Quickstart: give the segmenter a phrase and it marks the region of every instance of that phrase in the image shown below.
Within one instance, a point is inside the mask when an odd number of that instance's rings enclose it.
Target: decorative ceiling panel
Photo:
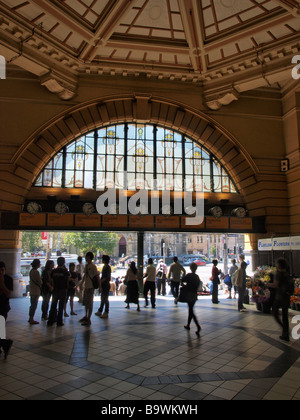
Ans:
[[[50,0],[0,0],[0,54],[7,55],[7,61],[30,70],[32,64],[33,74],[43,74],[42,84],[61,94],[62,98],[69,99],[76,90],[76,81],[79,75],[142,76],[201,84],[204,88],[213,89],[216,81],[219,86],[235,86],[248,77],[249,69],[257,68],[257,79],[253,86],[258,87],[263,64],[265,84],[269,64],[273,87],[277,70],[280,77],[280,84],[286,67],[292,68],[291,58],[300,52],[300,0]],[[251,86],[251,82],[245,81],[242,86]],[[45,77],[48,72],[51,76]]]
[[[282,10],[276,1],[262,0],[258,1],[254,0],[201,0],[205,36],[208,38],[239,27],[256,19],[264,17],[270,14],[270,12],[278,11]]]

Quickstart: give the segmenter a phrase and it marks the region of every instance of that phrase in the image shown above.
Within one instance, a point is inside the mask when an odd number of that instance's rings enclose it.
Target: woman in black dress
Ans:
[[[139,277],[137,267],[136,269],[135,261],[131,262],[131,263],[126,275],[125,280],[127,287],[127,298],[124,303],[127,303],[126,309],[130,309],[130,303],[133,303],[138,305],[137,307],[137,311],[140,311],[139,298],[139,290],[138,281]]]
[[[184,285],[183,288],[185,288],[185,295],[189,310],[188,321],[187,325],[183,327],[190,331],[190,326],[192,319],[195,323],[197,327],[196,335],[200,336],[201,327],[196,316],[194,312],[194,307],[196,302],[198,298],[198,291],[201,285],[201,281],[198,275],[196,274],[197,266],[194,262],[190,265],[191,273],[187,274],[182,281]]]

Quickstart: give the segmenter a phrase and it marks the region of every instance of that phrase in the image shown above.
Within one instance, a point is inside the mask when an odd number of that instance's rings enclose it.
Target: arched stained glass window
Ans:
[[[147,124],[119,124],[96,130],[74,141],[62,149],[47,165],[36,180],[34,186],[39,187],[72,188],[80,188],[102,190],[109,188],[136,190],[141,188],[148,189],[183,191],[184,181],[186,191],[194,191],[222,193],[237,193],[237,189],[226,170],[214,156],[202,146],[186,136],[173,130],[155,125]]]

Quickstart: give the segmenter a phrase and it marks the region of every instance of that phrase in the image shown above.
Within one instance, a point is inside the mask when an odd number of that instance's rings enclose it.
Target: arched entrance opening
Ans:
[[[120,258],[124,258],[127,254],[127,243],[125,238],[124,236],[120,239],[119,244],[119,256]]]
[[[2,212],[1,227],[4,236],[26,229],[43,230],[111,230],[137,232],[164,231],[186,231],[185,219],[190,215],[183,210],[181,215],[172,216],[172,207],[167,215],[162,212],[161,194],[166,190],[170,191],[171,205],[183,180],[187,178],[192,194],[202,187],[205,203],[205,225],[193,226],[192,231],[245,232],[254,233],[262,228],[248,218],[245,223],[231,212],[240,207],[248,208],[247,188],[255,183],[255,165],[240,144],[216,123],[200,112],[160,98],[143,95],[136,95],[122,98],[112,98],[79,106],[56,118],[29,138],[15,154],[13,161],[18,177],[24,176],[22,205],[13,212]],[[157,180],[157,192],[160,201],[157,214],[151,219],[145,215],[137,215],[133,218],[118,214],[118,201],[115,206],[115,213],[107,217],[93,213],[91,205],[98,199],[101,188],[105,191],[113,182],[121,190],[125,185],[115,176],[120,168],[127,171],[131,189],[129,196],[137,192],[142,186],[152,192],[150,179]],[[29,214],[27,204],[34,202],[38,214]],[[222,207],[222,216],[218,213],[209,213],[216,207]],[[19,249],[19,242],[15,242],[15,247]],[[205,181],[199,185],[198,180]]]

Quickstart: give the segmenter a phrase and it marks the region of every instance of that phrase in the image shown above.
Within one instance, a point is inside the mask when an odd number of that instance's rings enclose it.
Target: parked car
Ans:
[[[197,264],[199,266],[206,266],[206,262],[205,261],[201,259],[196,259],[198,260],[194,260],[193,263]]]

